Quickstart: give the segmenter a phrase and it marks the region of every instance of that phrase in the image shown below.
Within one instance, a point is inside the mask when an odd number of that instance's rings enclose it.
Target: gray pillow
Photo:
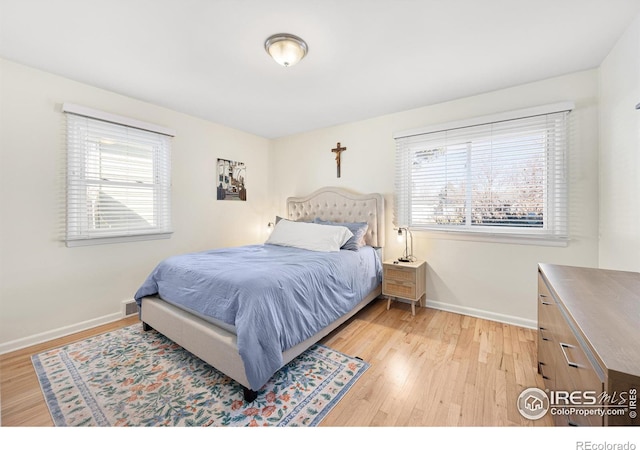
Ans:
[[[346,227],[354,234],[341,248],[341,249],[357,251],[360,248],[365,245],[364,237],[368,229],[368,224],[365,222],[357,222],[353,223],[325,221],[315,217],[314,223],[325,225],[342,226]]]

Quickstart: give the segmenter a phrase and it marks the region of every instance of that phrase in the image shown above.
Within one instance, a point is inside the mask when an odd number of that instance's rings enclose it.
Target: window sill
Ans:
[[[412,228],[412,232],[419,232],[427,234],[429,238],[484,242],[488,242],[508,244],[530,245],[556,247],[567,247],[569,244],[569,238],[553,238],[546,236],[536,236],[501,233],[472,232],[464,231],[446,231],[416,228]]]
[[[122,236],[112,237],[89,238],[66,240],[66,247],[77,247],[99,245],[105,244],[120,243],[143,241],[150,240],[169,239],[173,232],[168,232],[166,233],[149,234],[139,235]]]

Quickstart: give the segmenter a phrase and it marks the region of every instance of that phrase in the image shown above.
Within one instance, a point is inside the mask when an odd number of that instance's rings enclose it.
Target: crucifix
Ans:
[[[337,166],[337,177],[340,178],[341,174],[341,152],[345,151],[348,149],[345,147],[341,147],[339,142],[338,141],[336,148],[332,149],[331,151],[336,153],[336,157],[335,158]]]

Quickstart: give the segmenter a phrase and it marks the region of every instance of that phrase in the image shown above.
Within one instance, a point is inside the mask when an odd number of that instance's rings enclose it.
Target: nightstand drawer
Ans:
[[[383,292],[387,295],[391,296],[404,298],[409,299],[416,299],[416,287],[415,283],[411,284],[407,283],[408,284],[396,283],[386,278],[383,282]]]
[[[412,268],[408,267],[394,267],[384,266],[384,279],[388,280],[415,284],[416,280],[416,270]]]

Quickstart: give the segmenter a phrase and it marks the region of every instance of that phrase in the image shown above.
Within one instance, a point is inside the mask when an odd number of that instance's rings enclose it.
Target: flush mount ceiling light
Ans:
[[[308,53],[308,45],[301,39],[294,35],[283,33],[270,36],[265,42],[265,49],[270,56],[279,64],[286,67],[292,66],[299,62]]]

